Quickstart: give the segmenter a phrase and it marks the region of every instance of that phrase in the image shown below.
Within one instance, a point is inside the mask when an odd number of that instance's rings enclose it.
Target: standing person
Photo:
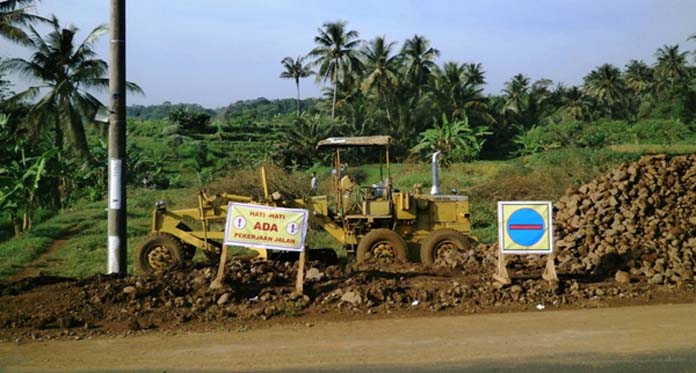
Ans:
[[[310,194],[313,196],[317,194],[317,188],[318,182],[316,174],[316,172],[312,172],[312,177],[310,183]]]

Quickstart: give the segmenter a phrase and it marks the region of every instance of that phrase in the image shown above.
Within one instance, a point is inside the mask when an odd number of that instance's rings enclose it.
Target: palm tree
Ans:
[[[626,66],[626,69],[624,75],[624,79],[626,83],[626,87],[635,93],[636,95],[641,96],[651,91],[654,84],[654,70],[641,60],[631,60]]]
[[[485,72],[482,67],[482,63],[470,63],[464,65],[463,78],[464,83],[469,86],[476,87],[482,86],[486,84],[485,77]]]
[[[625,84],[622,78],[620,69],[610,64],[603,64],[589,73],[584,79],[584,89],[587,95],[595,100],[599,107],[600,111],[615,116],[624,108],[626,103]]]
[[[73,143],[76,150],[88,159],[90,158],[84,124],[91,122],[97,109],[103,106],[100,101],[85,90],[90,88],[101,89],[108,89],[108,79],[104,78],[108,69],[105,61],[95,58],[94,44],[99,37],[106,32],[106,26],[99,26],[90,32],[82,43],[76,46],[74,38],[78,30],[74,25],[63,29],[55,16],[48,22],[53,29],[43,38],[34,28],[30,27],[31,46],[36,50],[29,60],[18,58],[10,59],[4,62],[5,66],[21,75],[40,82],[40,85],[33,86],[10,99],[14,101],[31,100],[46,92],[31,106],[26,120],[38,131],[46,130],[45,126],[52,125],[55,133],[54,144],[57,149],[63,149],[65,126],[72,135]],[[141,89],[135,84],[128,82],[127,87],[130,91],[142,93]]]
[[[488,100],[482,95],[483,89],[484,78],[470,80],[469,74],[470,64],[461,64],[454,62],[445,62],[442,67],[434,70],[431,93],[434,97],[436,106],[438,106],[438,111],[449,114],[453,119],[462,119],[466,116],[477,122],[489,124],[495,123],[495,119],[489,114]],[[477,69],[481,70],[480,64],[477,64]]]
[[[5,73],[1,68],[0,71],[0,111],[2,108],[2,104],[6,97],[12,95],[11,87],[12,85],[10,81],[4,79],[6,74]],[[2,65],[2,60],[0,57],[0,68]]]
[[[520,115],[525,111],[528,105],[528,102],[530,78],[525,76],[522,74],[517,74],[509,81],[505,83],[505,87],[502,91],[505,98],[505,103],[503,107],[503,112],[511,112]]]
[[[28,26],[37,21],[46,21],[45,18],[35,15],[29,13],[34,0],[0,0],[0,36],[4,37],[15,42],[25,45],[31,45],[31,39],[22,28]]]
[[[655,77],[659,91],[666,91],[670,94],[674,94],[676,88],[687,82],[690,74],[687,65],[687,58],[688,52],[680,52],[678,44],[673,45],[666,45],[658,49],[656,53],[657,61],[655,67]]]
[[[416,96],[420,96],[423,87],[427,84],[432,73],[437,67],[434,61],[440,54],[439,50],[432,48],[428,39],[419,35],[414,35],[412,39],[407,39],[404,43],[401,52],[402,57],[405,63],[405,75],[408,82],[416,88]]]
[[[335,118],[336,94],[339,81],[352,70],[359,68],[360,64],[356,54],[355,49],[360,42],[358,39],[359,33],[354,30],[346,31],[346,22],[342,21],[331,23],[326,23],[318,30],[319,34],[315,37],[314,41],[317,46],[309,52],[308,56],[316,58],[312,64],[320,67],[317,76],[317,81],[325,80],[330,80],[333,87],[332,114],[332,122]]]
[[[297,57],[297,60],[290,57],[285,57],[281,62],[281,63],[285,69],[280,75],[281,78],[290,79],[294,79],[296,84],[297,92],[297,107],[298,117],[300,114],[301,109],[300,106],[300,90],[299,83],[301,78],[307,77],[314,73],[310,68],[309,65],[303,65],[304,57]]]
[[[466,64],[460,64],[456,62],[449,61],[444,63],[442,67],[434,70],[434,75],[432,91],[436,98],[442,112],[451,114],[452,117],[463,118],[469,108],[475,110],[482,108],[478,105],[483,105],[482,88],[467,81],[465,76],[466,68]]]
[[[552,106],[553,92],[549,89],[553,84],[552,80],[543,78],[536,81],[530,86],[528,98],[528,105],[526,118],[527,124],[532,125],[537,124],[552,111]]]
[[[590,118],[591,108],[591,103],[588,98],[580,88],[576,86],[570,87],[572,88],[567,89],[562,99],[562,104],[561,109],[563,114],[569,118],[577,120],[586,120]]]
[[[398,75],[398,55],[394,55],[392,52],[396,44],[395,42],[387,43],[383,37],[377,37],[371,41],[363,48],[361,52],[365,62],[365,76],[361,85],[361,89],[365,95],[373,93],[379,102],[383,100],[388,122],[392,120],[389,108],[388,95],[395,90],[399,83]]]

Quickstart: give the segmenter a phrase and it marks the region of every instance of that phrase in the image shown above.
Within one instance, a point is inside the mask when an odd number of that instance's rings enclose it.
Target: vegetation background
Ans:
[[[191,205],[199,188],[218,189],[243,194],[258,193],[255,169],[262,164],[275,169],[276,189],[300,194],[308,191],[310,173],[316,170],[326,191],[329,172],[327,155],[313,150],[317,141],[330,136],[393,135],[397,187],[409,191],[415,183],[430,184],[427,157],[437,150],[443,151],[443,188],[457,188],[472,197],[474,232],[485,242],[495,241],[495,201],[502,199],[556,199],[567,188],[587,181],[615,165],[647,153],[690,153],[696,149],[696,68],[692,49],[695,36],[685,35],[685,45],[665,45],[656,49],[654,64],[629,59],[623,67],[604,63],[588,72],[578,87],[544,79],[533,81],[523,73],[512,76],[499,94],[484,94],[486,72],[482,63],[453,61],[436,64],[440,51],[422,34],[398,42],[382,36],[366,40],[345,21],[321,24],[314,38],[315,47],[294,57],[280,57],[281,78],[296,86],[297,98],[270,100],[263,98],[235,102],[219,109],[184,103],[128,106],[129,251],[148,232],[150,211],[155,200],[166,199],[172,207]],[[0,0],[0,37],[24,46],[32,54],[27,59],[3,55],[0,61],[0,277],[14,275],[41,255],[48,255],[47,273],[82,276],[102,272],[105,255],[106,215],[104,211],[107,176],[106,127],[93,119],[104,106],[94,94],[108,86],[106,62],[96,56],[94,44],[106,30],[97,26],[84,40],[76,40],[77,29],[51,17],[38,14],[34,0]],[[345,159],[366,184],[378,180],[378,155],[356,150]],[[302,98],[301,87],[309,78],[326,84],[321,98]],[[317,246],[336,245],[324,234],[313,231],[309,239]],[[68,237],[70,244],[63,250],[49,250],[56,241]],[[31,86],[16,93],[15,88],[20,81]],[[136,83],[128,83],[131,92],[143,92]]]

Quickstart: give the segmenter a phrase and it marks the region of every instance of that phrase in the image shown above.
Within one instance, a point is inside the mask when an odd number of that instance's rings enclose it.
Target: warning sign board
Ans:
[[[499,244],[501,252],[505,254],[552,254],[553,248],[552,203],[547,201],[500,201],[498,205]]]
[[[229,246],[258,247],[276,250],[303,251],[306,237],[308,212],[303,209],[292,209],[230,202],[228,208],[224,244]]]

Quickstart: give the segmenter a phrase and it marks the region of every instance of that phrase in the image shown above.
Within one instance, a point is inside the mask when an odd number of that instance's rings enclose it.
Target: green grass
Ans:
[[[0,278],[8,277],[21,271],[27,263],[31,262],[37,258],[46,251],[55,240],[73,231],[79,231],[88,227],[93,221],[97,220],[101,217],[93,210],[83,210],[79,212],[69,212],[53,217],[42,223],[36,225],[31,232],[9,240],[0,244]]]
[[[647,154],[668,154],[675,155],[696,153],[696,144],[674,144],[670,145],[658,144],[621,144],[619,145],[610,145],[608,148],[614,151],[624,153]]]
[[[506,161],[480,161],[464,164],[457,164],[441,169],[441,190],[446,191],[456,188],[463,194],[470,197],[473,232],[484,244],[497,241],[497,219],[496,202],[502,200],[556,200],[569,188],[583,184],[621,163],[637,160],[641,153],[653,149],[646,145],[625,145],[596,150],[583,148],[566,148]],[[81,202],[69,210],[36,224],[32,232],[0,244],[0,279],[11,276],[45,252],[55,240],[70,232],[76,232],[65,247],[47,256],[51,266],[42,270],[45,274],[74,277],[83,277],[104,272],[106,268],[106,201],[91,203]],[[165,200],[171,209],[195,206],[198,187],[193,187],[165,190],[152,190],[129,187],[128,202],[128,272],[134,272],[133,256],[136,245],[150,230],[151,213],[155,201]],[[396,188],[412,192],[414,184],[421,183],[427,193],[431,183],[430,164],[393,164],[391,170]],[[308,246],[315,248],[331,247],[338,250],[340,256],[345,256],[345,252],[333,238],[323,231],[309,231]],[[348,172],[361,176],[365,185],[380,181],[379,165],[373,164],[349,168]],[[320,193],[330,193],[330,167],[315,167],[320,179]],[[238,174],[236,184],[242,179],[252,186],[258,186],[258,172],[245,172]],[[665,151],[672,154],[696,151],[696,146],[684,144],[673,147]],[[289,181],[298,183],[298,189],[308,184],[309,176],[297,172]],[[235,177],[220,179],[221,188],[234,191],[235,181]]]
[[[42,223],[36,225],[32,231],[19,237],[0,243],[0,279],[8,277],[19,272],[29,263],[35,260],[47,250],[55,240],[71,232],[71,238],[64,248],[48,255],[46,259],[53,264],[48,268],[42,269],[42,273],[49,275],[76,277],[82,277],[105,272],[107,254],[106,249],[107,219],[104,201],[92,203],[82,202],[70,209]],[[151,212],[155,201],[164,199],[174,208],[180,208],[196,202],[196,189],[176,189],[164,191],[156,191],[130,187],[128,198],[128,264],[129,272],[134,272],[133,256],[136,245],[150,230]]]

